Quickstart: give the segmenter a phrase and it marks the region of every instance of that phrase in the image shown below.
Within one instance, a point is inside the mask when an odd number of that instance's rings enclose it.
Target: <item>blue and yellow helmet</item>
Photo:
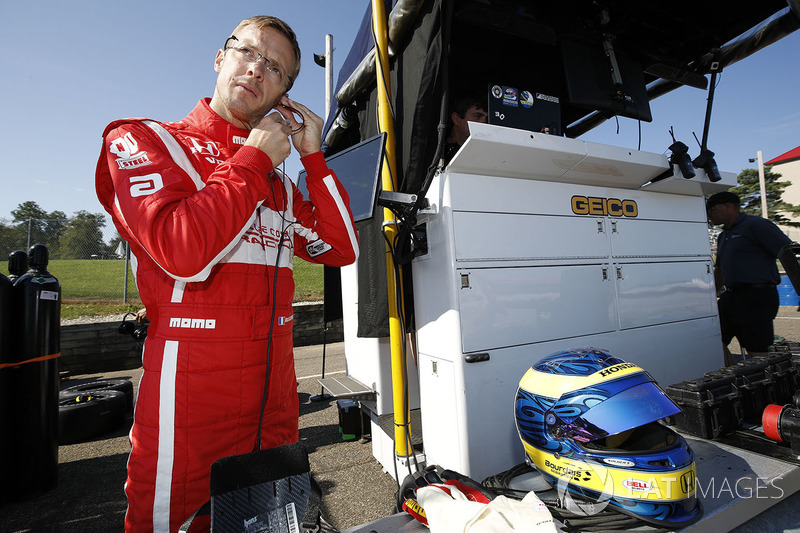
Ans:
[[[567,497],[576,496],[581,500],[610,506],[620,511],[659,526],[672,528],[689,525],[702,517],[702,507],[696,496],[696,470],[693,453],[683,437],[658,421],[680,411],[648,373],[636,365],[622,360],[602,350],[589,348],[580,350],[559,352],[543,358],[525,373],[520,382],[515,401],[516,426],[529,462]]]

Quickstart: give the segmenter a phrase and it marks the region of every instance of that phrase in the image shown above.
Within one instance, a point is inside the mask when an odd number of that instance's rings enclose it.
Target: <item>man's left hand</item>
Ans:
[[[302,157],[315,153],[321,150],[321,135],[323,124],[323,120],[303,105],[290,99],[288,96],[284,96],[281,100],[279,105],[275,109],[291,123],[289,128],[296,133],[291,133],[292,143]],[[299,122],[292,111],[283,106],[291,107],[302,115],[302,122]]]

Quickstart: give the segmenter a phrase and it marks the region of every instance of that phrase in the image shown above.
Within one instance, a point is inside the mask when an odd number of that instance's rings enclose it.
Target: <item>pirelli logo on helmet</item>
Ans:
[[[170,320],[169,327],[192,329],[215,329],[216,325],[216,319],[187,318],[171,317]]]
[[[617,373],[624,370],[631,369],[635,369],[639,370],[639,368],[636,364],[630,363],[622,363],[615,365],[611,366],[603,370],[597,372],[599,377],[607,377]]]
[[[634,200],[628,199],[624,199],[597,197],[591,197],[576,195],[571,197],[571,206],[573,214],[582,215],[620,217],[625,217],[634,218],[638,216],[638,205]]]

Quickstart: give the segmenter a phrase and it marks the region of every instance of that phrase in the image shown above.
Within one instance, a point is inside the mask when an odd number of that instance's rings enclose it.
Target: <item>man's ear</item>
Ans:
[[[224,57],[224,51],[222,50],[218,50],[214,63],[214,68],[215,72],[219,73],[221,71]]]
[[[454,125],[458,126],[464,119],[456,112],[455,111],[451,113],[451,121]]]

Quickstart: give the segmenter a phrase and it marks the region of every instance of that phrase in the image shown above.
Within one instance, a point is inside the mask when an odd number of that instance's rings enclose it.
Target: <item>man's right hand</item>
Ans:
[[[244,146],[253,146],[259,148],[270,157],[273,167],[277,167],[288,157],[291,152],[291,144],[290,140],[291,128],[290,124],[279,112],[273,112],[261,119],[261,121],[252,128]]]

